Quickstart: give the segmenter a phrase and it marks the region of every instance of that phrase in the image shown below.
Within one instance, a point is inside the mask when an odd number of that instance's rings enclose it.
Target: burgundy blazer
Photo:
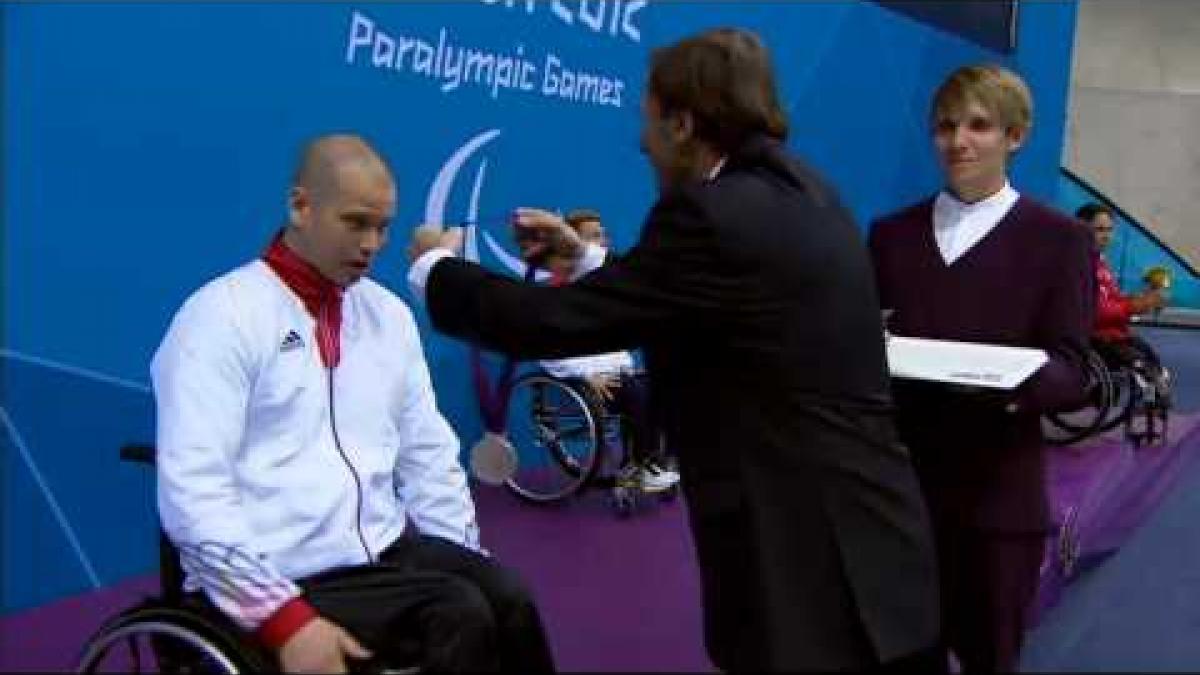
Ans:
[[[1085,381],[1082,361],[1095,310],[1091,234],[1078,221],[1022,196],[996,227],[952,264],[945,263],[937,247],[932,224],[932,198],[874,222],[869,241],[882,308],[894,310],[888,326],[897,335],[1042,348],[1051,360],[1014,392],[999,393],[903,380],[893,380],[901,439],[909,446],[934,520],[994,530],[1020,532],[1043,531],[1047,525],[1041,414],[1075,407],[1084,399]]]

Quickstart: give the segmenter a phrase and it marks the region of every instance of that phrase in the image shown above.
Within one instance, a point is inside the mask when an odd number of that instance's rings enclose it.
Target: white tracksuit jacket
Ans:
[[[180,548],[190,591],[201,587],[218,606],[248,630],[256,627],[300,591],[292,580],[335,567],[367,563],[397,538],[410,517],[422,532],[441,536],[479,551],[478,528],[454,432],[438,411],[417,328],[409,309],[397,296],[366,278],[345,290],[340,365],[329,371],[321,363],[314,334],[315,322],[298,298],[264,262],[254,260],[195,291],[177,313],[151,364],[157,411],[158,508],[165,531]]]

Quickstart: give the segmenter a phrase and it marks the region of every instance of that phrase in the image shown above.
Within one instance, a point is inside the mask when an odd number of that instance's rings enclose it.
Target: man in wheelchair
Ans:
[[[383,159],[358,136],[338,135],[316,139],[303,152],[288,199],[290,220],[261,257],[205,285],[190,297],[175,316],[150,368],[157,408],[158,505],[163,528],[179,550],[188,591],[199,593],[274,657],[285,672],[343,672],[355,659],[386,658],[396,645],[416,637],[420,668],[438,672],[502,671],[528,673],[553,671],[552,659],[536,607],[522,583],[481,547],[473,502],[458,457],[459,441],[437,408],[415,321],[402,300],[364,276],[383,244],[396,206],[395,185]]]
[[[668,491],[679,482],[679,473],[666,467],[660,443],[661,435],[655,422],[648,393],[648,384],[644,374],[636,371],[633,357],[627,350],[610,353],[541,361],[540,366],[554,378],[580,381],[605,410],[619,414],[630,447],[626,448],[627,458],[618,480],[621,484],[651,492]],[[567,214],[565,220],[580,236],[583,241],[608,248],[608,243],[599,212],[588,209],[577,209]],[[558,260],[551,256],[546,264],[552,276],[552,283],[565,283],[575,262]]]
[[[1115,370],[1125,368],[1144,380],[1149,392],[1153,394],[1158,405],[1169,407],[1169,372],[1162,364],[1152,346],[1130,330],[1131,317],[1163,308],[1165,301],[1163,291],[1156,287],[1137,294],[1123,295],[1103,254],[1112,241],[1114,224],[1112,210],[1103,204],[1093,202],[1080,206],[1075,216],[1091,227],[1095,237],[1096,249],[1095,263],[1096,267],[1097,299],[1096,324],[1091,341],[1093,347],[1109,367]]]

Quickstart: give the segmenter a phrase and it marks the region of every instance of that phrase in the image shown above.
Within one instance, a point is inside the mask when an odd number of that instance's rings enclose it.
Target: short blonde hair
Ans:
[[[994,64],[979,64],[959,68],[946,78],[935,93],[930,113],[932,124],[936,126],[939,117],[945,114],[961,112],[970,102],[977,102],[993,115],[1004,128],[1027,132],[1032,125],[1033,103],[1029,88],[1022,78],[1010,70]]]

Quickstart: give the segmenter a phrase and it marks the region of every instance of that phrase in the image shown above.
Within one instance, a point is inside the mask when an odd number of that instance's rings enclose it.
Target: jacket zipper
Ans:
[[[362,525],[363,511],[363,490],[361,480],[354,466],[342,446],[337,430],[334,400],[333,377],[334,369],[328,366],[327,372],[329,412],[331,429],[336,449],[347,467],[356,486],[356,519],[355,523],[356,533],[366,555],[368,562],[373,564],[375,560],[366,541]]]

